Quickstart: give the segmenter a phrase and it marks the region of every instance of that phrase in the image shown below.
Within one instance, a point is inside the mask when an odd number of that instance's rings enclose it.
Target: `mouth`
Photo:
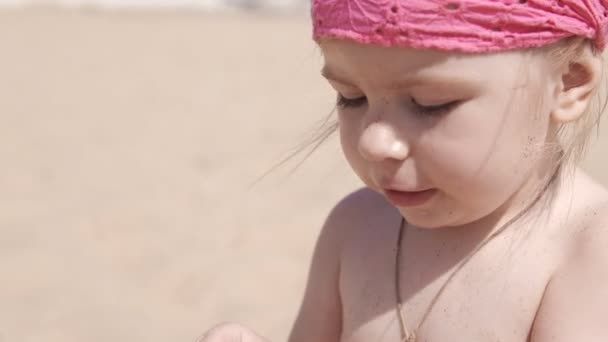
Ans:
[[[437,189],[429,189],[421,191],[402,191],[390,189],[385,189],[384,193],[388,200],[394,205],[398,207],[415,207],[420,206],[426,203],[432,199],[435,195],[437,193]]]

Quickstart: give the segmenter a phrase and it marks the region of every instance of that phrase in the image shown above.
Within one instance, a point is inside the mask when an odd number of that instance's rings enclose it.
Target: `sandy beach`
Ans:
[[[0,342],[193,341],[214,323],[230,320],[250,325],[275,342],[285,340],[300,301],[312,249],[320,226],[334,202],[360,185],[344,161],[334,136],[293,173],[298,157],[257,183],[257,179],[308,137],[331,110],[334,95],[318,74],[322,57],[310,38],[309,18],[303,15],[184,12],[103,12],[92,10],[64,11],[47,8],[0,11],[0,159]],[[593,176],[608,185],[607,133],[594,145],[584,165]]]

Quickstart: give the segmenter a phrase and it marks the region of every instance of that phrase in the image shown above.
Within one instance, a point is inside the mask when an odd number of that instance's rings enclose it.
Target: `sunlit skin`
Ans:
[[[436,192],[432,199],[420,206],[398,208],[410,223],[426,228],[467,225],[506,207],[521,197],[529,197],[524,183],[529,182],[532,188],[552,170],[536,160],[550,130],[550,109],[554,102],[550,92],[557,86],[558,77],[540,78],[539,74],[548,74],[549,66],[541,54],[510,53],[469,56],[411,49],[387,49],[340,41],[322,43],[326,63],[322,72],[338,93],[340,133],[344,153],[353,169],[368,187],[381,193],[391,190],[412,192],[432,189]],[[542,107],[532,105],[532,101],[542,103]]]
[[[582,116],[601,72],[599,59],[586,52],[577,63],[578,67],[558,72],[552,69],[542,49],[479,55],[468,55],[401,48],[384,48],[342,41],[327,40],[320,43],[325,60],[322,74],[337,92],[339,129],[343,151],[353,170],[367,186],[338,203],[325,223],[315,249],[305,295],[289,341],[339,342],[401,341],[396,311],[395,264],[399,264],[405,326],[415,331],[419,341],[492,341],[535,342],[608,341],[608,231],[607,192],[581,171],[559,177],[546,206],[533,207],[527,217],[516,222],[477,252],[450,282],[420,327],[421,321],[440,288],[456,267],[484,240],[525,207],[554,173],[553,160],[547,147],[557,143],[553,134],[557,126]],[[244,330],[243,341],[264,341],[238,324],[216,326],[206,337],[204,342],[229,341]],[[400,220],[407,221],[400,260],[395,259]],[[575,84],[564,84],[567,79],[584,80]],[[570,73],[585,73],[584,78]]]

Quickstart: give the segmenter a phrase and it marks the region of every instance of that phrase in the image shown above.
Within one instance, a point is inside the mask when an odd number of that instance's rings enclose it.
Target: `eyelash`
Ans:
[[[367,98],[365,97],[361,97],[353,99],[347,98],[340,94],[338,94],[337,105],[338,107],[343,108],[352,108],[359,107],[363,105],[367,102]]]
[[[411,103],[414,105],[417,112],[422,115],[433,116],[438,116],[444,114],[448,112],[462,102],[460,101],[454,101],[440,105],[434,106],[422,106],[417,103],[413,98]],[[367,97],[362,97],[351,99],[347,98],[340,94],[338,94],[337,105],[340,108],[346,109],[347,108],[355,108],[359,107],[363,105],[367,102]]]

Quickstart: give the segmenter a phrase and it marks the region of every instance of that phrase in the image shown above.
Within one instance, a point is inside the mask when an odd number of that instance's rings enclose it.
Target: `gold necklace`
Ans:
[[[512,224],[523,216],[539,202],[543,196],[547,193],[554,182],[559,181],[561,173],[561,166],[558,166],[546,183],[527,205],[518,213],[510,219],[475,248],[458,264],[433,298],[431,302],[417,326],[411,333],[405,325],[405,317],[403,309],[403,303],[400,291],[401,287],[400,282],[400,266],[402,241],[404,237],[406,222],[402,216],[397,242],[395,266],[395,288],[397,303],[396,309],[401,333],[401,342],[417,342],[417,338],[416,334],[424,324],[429,314],[447,286],[455,276],[472,258],[480,250],[491,241],[507,229]]]
[[[532,201],[530,205],[506,222],[468,254],[455,268],[433,298],[430,304],[416,328],[410,332],[405,325],[405,317],[403,309],[403,303],[400,291],[401,287],[400,282],[400,264],[402,245],[405,231],[406,221],[402,218],[397,242],[395,266],[395,287],[397,302],[397,311],[401,334],[401,342],[416,342],[417,338],[416,334],[424,324],[428,316],[447,286],[455,276],[472,258],[481,249],[501,233],[514,222],[520,218],[540,199],[540,195]]]

